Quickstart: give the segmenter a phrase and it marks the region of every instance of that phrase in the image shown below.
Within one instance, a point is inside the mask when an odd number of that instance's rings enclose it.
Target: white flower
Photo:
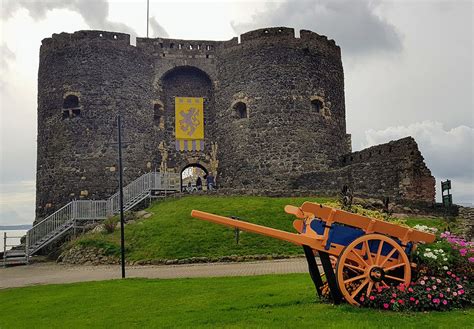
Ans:
[[[444,271],[445,270],[448,270],[448,266],[443,266]]]
[[[431,249],[429,248],[424,249],[427,251],[431,251]]]
[[[443,258],[444,262],[445,261],[449,260],[447,258]]]

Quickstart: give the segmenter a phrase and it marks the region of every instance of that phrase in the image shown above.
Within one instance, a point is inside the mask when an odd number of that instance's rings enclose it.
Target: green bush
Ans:
[[[116,217],[108,217],[105,221],[104,219],[103,225],[106,232],[106,233],[110,234],[114,232],[117,224],[118,222],[118,218]]]

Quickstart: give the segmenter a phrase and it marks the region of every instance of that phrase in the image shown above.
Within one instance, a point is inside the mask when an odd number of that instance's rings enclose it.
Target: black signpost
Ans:
[[[447,181],[441,182],[442,192],[442,201],[445,208],[449,208],[451,207],[453,203],[452,200],[452,196],[450,193],[451,185],[451,181],[449,180],[445,180]],[[447,191],[446,195],[445,192],[445,191]]]

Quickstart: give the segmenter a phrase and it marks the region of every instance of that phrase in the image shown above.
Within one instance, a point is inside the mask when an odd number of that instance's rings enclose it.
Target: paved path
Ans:
[[[269,274],[300,273],[307,273],[308,271],[306,260],[302,258],[266,261],[233,263],[216,263],[200,264],[149,266],[127,266],[127,277],[158,278],[164,279],[175,278],[209,277],[232,276],[247,276]],[[42,284],[51,284],[118,279],[121,275],[120,265],[80,266],[75,266],[52,263],[38,263],[25,266],[21,266],[4,268],[0,268],[0,289]]]

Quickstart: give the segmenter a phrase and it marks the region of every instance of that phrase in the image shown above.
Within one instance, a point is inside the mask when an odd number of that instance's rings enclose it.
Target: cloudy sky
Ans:
[[[270,26],[284,26],[312,30],[336,40],[342,49],[345,79],[347,120],[348,132],[352,134],[354,150],[411,135],[416,139],[428,165],[438,182],[449,177],[453,182],[454,202],[474,202],[474,168],[473,25],[474,7],[472,1],[406,0],[341,0],[223,1],[215,2],[150,0],[150,37],[156,36],[189,39],[227,40],[251,29]],[[31,223],[34,215],[36,148],[36,110],[38,57],[41,40],[55,33],[89,29],[100,29],[130,33],[133,37],[146,35],[146,0],[127,1],[101,0],[1,0],[0,27],[0,224]]]

